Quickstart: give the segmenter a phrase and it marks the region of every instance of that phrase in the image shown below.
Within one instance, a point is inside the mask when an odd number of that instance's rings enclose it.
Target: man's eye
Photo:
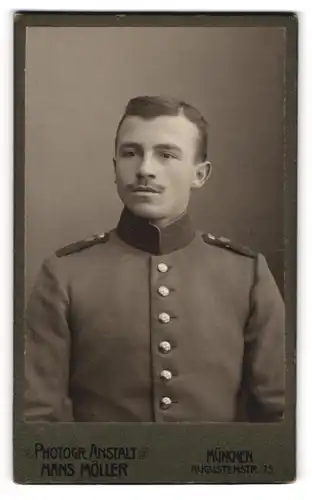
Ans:
[[[166,159],[170,159],[172,158],[177,159],[176,155],[172,154],[174,153],[164,151],[160,151],[162,152],[159,152],[159,154],[162,158]]]
[[[121,152],[121,156],[124,157],[134,157],[136,153],[134,152],[136,151],[130,150],[125,150]]]

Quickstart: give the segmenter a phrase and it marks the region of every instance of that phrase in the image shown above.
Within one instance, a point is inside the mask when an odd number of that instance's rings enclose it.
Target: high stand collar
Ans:
[[[117,234],[124,242],[134,247],[146,252],[157,255],[167,254],[187,246],[193,240],[195,233],[190,217],[186,212],[180,217],[170,224],[161,228],[155,225],[149,220],[135,215],[125,207],[121,215],[117,228]]]

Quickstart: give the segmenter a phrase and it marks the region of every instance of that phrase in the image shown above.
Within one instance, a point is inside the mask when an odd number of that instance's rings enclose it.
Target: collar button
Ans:
[[[159,263],[157,267],[158,271],[162,273],[166,273],[168,270],[168,266],[164,263]]]

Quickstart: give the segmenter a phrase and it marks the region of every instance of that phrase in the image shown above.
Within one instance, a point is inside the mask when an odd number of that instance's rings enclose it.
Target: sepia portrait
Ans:
[[[287,413],[285,294],[285,143],[286,37],[283,25],[218,26],[170,25],[119,25],[120,19],[112,26],[87,25],[27,26],[25,45],[25,221],[22,420],[26,423],[49,424],[109,423],[200,424],[282,424]]]

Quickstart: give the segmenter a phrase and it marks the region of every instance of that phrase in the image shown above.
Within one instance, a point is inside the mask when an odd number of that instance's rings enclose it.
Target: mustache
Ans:
[[[145,191],[157,193],[161,193],[165,190],[164,186],[154,183],[143,181],[141,181],[137,183],[132,183],[127,185],[128,189],[133,192],[140,191],[144,192]]]

